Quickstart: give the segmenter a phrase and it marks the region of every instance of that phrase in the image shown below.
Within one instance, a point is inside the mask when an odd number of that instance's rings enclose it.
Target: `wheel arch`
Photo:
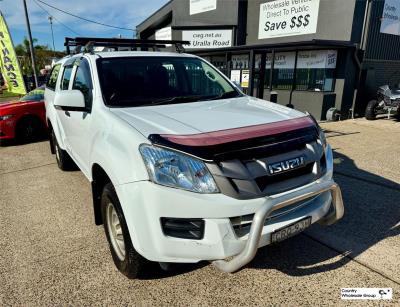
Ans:
[[[52,137],[53,127],[51,123],[50,119],[47,118],[46,121],[47,126],[47,130],[50,146],[50,150],[52,154],[55,154],[55,150],[54,141]]]
[[[14,134],[16,135],[18,134],[18,130],[23,122],[24,120],[31,119],[35,120],[38,123],[42,129],[44,129],[46,128],[41,117],[35,114],[30,113],[26,113],[18,117],[14,127]]]
[[[101,211],[101,197],[104,186],[108,183],[112,182],[111,178],[103,168],[99,164],[93,163],[91,171],[92,179],[91,183],[93,203],[94,217],[96,225],[102,225],[103,221]]]

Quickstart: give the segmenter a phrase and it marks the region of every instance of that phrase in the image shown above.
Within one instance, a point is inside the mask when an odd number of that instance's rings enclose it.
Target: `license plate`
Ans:
[[[284,240],[297,234],[303,231],[308,227],[311,225],[311,217],[307,217],[307,218],[301,220],[295,223],[280,229],[272,233],[271,239],[271,243],[279,242]]]

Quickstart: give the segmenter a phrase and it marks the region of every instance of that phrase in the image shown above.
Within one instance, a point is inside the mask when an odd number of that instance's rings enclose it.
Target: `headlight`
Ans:
[[[318,130],[318,137],[325,151],[326,145],[327,147],[327,142],[325,134],[317,121],[314,116],[312,116],[309,112],[305,112],[311,119],[315,124]]]
[[[10,114],[8,115],[6,115],[0,116],[0,121],[8,120],[9,119],[13,117],[15,115]]]
[[[330,145],[328,143],[327,146],[325,150],[326,162],[327,169],[326,173],[325,177],[326,176],[330,179],[332,178],[333,174],[333,153]]]
[[[218,193],[219,191],[212,176],[203,162],[199,160],[183,154],[169,150],[153,146],[142,144],[139,149],[144,161],[151,180],[155,183],[166,186],[182,189],[199,193]]]

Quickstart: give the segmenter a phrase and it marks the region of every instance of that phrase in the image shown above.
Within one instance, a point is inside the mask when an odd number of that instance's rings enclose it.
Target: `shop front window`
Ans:
[[[230,79],[234,82],[240,84],[242,88],[244,93],[249,94],[248,92],[249,80],[250,76],[249,63],[249,55],[248,53],[246,54],[235,54],[231,56],[230,67]]]
[[[293,85],[293,79],[296,73],[296,79],[295,90],[300,91],[334,91],[335,75],[337,56],[337,50],[309,50],[307,51],[299,51],[297,57],[297,67],[295,73],[295,64],[296,52],[289,52],[275,53],[275,60],[272,78],[272,90],[291,90]],[[272,61],[272,53],[267,53],[266,58],[264,85],[264,89],[269,89],[270,85],[270,76]]]
[[[272,89],[281,90],[290,90],[292,87],[294,74],[295,60],[296,52],[283,52],[281,53],[275,53],[275,56],[272,83]],[[272,62],[272,54],[270,53],[266,55],[266,59],[264,84],[264,88],[269,88],[270,82],[270,74]]]
[[[308,51],[298,51],[298,58],[296,74],[296,90],[305,91],[334,91],[334,75],[336,67],[337,57],[337,50],[310,50]]]

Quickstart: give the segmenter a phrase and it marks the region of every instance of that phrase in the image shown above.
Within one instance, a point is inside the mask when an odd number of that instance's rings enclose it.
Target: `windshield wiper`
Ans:
[[[149,101],[145,99],[136,100],[130,101],[132,100],[125,100],[127,101],[122,100],[118,101],[119,107],[130,107],[149,106],[153,106],[165,104],[179,103],[188,102],[193,102],[202,100],[205,101],[236,97],[240,95],[235,91],[228,91],[230,92],[225,92],[219,95],[206,95],[208,96],[200,95],[174,96],[174,97],[163,98]],[[117,107],[117,104],[112,106]],[[126,103],[120,103],[124,101]]]
[[[200,100],[203,96],[199,95],[193,95],[189,96],[179,96],[171,97],[163,99],[155,100],[149,103],[148,105],[157,105],[173,103],[180,102],[192,102]]]
[[[232,98],[240,96],[238,92],[234,91],[228,91],[230,92],[225,92],[218,95],[212,96],[206,99],[207,100],[216,100],[221,99]]]

